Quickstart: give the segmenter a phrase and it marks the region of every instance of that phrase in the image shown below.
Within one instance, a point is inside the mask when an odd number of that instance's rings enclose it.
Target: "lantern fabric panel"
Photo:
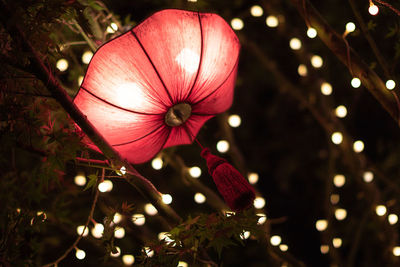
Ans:
[[[200,26],[198,13],[194,12],[178,10],[165,10],[156,13],[136,27],[132,30],[148,55],[170,95],[173,103],[178,103],[184,100],[192,87],[197,75],[197,72],[200,60],[201,52],[202,35]]]

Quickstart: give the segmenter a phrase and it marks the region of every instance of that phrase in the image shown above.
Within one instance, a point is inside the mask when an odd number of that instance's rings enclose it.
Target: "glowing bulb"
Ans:
[[[62,72],[66,70],[67,70],[69,65],[67,60],[63,58],[61,59],[59,59],[56,63],[56,68]]]
[[[78,235],[81,235],[82,233],[83,232],[83,235],[81,236],[85,236],[84,237],[88,235],[89,231],[89,229],[87,226],[86,229],[84,225],[79,225],[81,226],[78,226],[76,230]],[[83,231],[83,230],[85,229],[84,233]]]
[[[329,251],[329,246],[327,245],[321,245],[320,248],[321,253],[323,254],[327,254]]]
[[[123,263],[128,266],[132,265],[135,261],[135,259],[133,255],[129,255],[127,254],[128,255],[123,255],[122,258]]]
[[[179,261],[177,267],[188,267],[188,264],[187,263],[183,261]]]
[[[340,238],[333,238],[332,242],[334,247],[337,248],[341,247],[342,243],[342,239]]]
[[[250,184],[255,184],[257,183],[259,179],[259,175],[256,173],[252,172],[248,174],[248,180]]]
[[[196,193],[194,197],[195,202],[199,204],[201,204],[205,202],[206,201],[206,197],[201,193]]]
[[[240,238],[243,240],[248,239],[250,236],[250,232],[248,231],[244,231],[244,232],[240,234]]]
[[[84,259],[86,255],[85,251],[78,249],[76,249],[76,251],[75,255],[77,259],[82,260]]]
[[[312,39],[313,37],[314,39],[317,35],[317,32],[315,28],[309,27],[307,30],[307,36]]]
[[[118,251],[115,253],[114,254],[111,250],[110,254],[112,257],[116,257],[120,256],[121,252],[121,249],[119,247],[115,246],[115,249]]]
[[[336,209],[335,211],[335,215],[336,219],[340,221],[345,219],[347,216],[347,211],[344,209],[339,208],[341,209]]]
[[[315,226],[318,231],[322,231],[326,230],[328,225],[328,221],[324,219],[322,220],[317,220]]]
[[[277,235],[275,235],[271,237],[270,240],[271,245],[276,246],[280,245],[281,243],[281,237]]]
[[[261,197],[256,197],[253,204],[255,205],[253,206],[257,209],[262,209],[265,205],[265,199]]]
[[[293,38],[291,39],[289,44],[291,49],[294,50],[298,50],[300,49],[302,45],[301,41],[297,38]]]
[[[393,248],[393,255],[396,256],[400,256],[400,246],[397,246]]]
[[[251,7],[250,11],[251,15],[255,17],[259,17],[263,15],[263,11],[262,7],[258,5],[255,5]]]
[[[194,178],[196,178],[200,177],[202,172],[200,168],[196,166],[193,167],[192,166],[189,170],[189,174]]]
[[[386,213],[387,212],[387,208],[383,205],[378,205],[376,208],[376,214],[379,216],[384,216]]]
[[[93,229],[92,227],[91,233],[93,236],[93,237],[97,238],[101,238],[103,234],[104,230],[104,226],[102,224],[98,223],[96,223],[94,227]]]
[[[122,166],[119,171],[120,171],[121,174],[124,175],[126,174],[126,167],[124,166]]]
[[[221,153],[226,153],[229,149],[229,142],[225,140],[221,140],[217,143],[217,147],[216,145],[218,151]]]
[[[79,86],[82,84],[84,78],[85,77],[81,75],[79,76],[77,81]]]
[[[333,182],[336,187],[341,187],[345,184],[346,180],[344,175],[340,174],[338,174],[334,176]]]
[[[120,227],[116,227],[114,232],[114,236],[119,239],[121,239],[125,236],[125,232],[124,228]]]
[[[151,164],[153,168],[153,169],[158,170],[160,170],[163,166],[163,160],[159,157],[154,158],[151,163]]]
[[[288,250],[288,246],[285,244],[280,244],[279,247],[281,251],[286,252]]]
[[[266,215],[262,213],[258,213],[257,216],[259,216],[257,224],[260,225],[261,225],[265,223],[267,219]]]
[[[346,25],[346,31],[349,33],[354,32],[356,27],[354,23],[352,22],[348,22]]]
[[[388,216],[388,220],[391,225],[393,225],[397,223],[398,221],[398,216],[395,214],[389,214]]]
[[[117,32],[115,31],[119,28],[114,26],[116,26],[116,25],[115,23],[111,23],[111,25],[106,28],[106,32],[111,34]]]
[[[133,214],[132,217],[132,221],[135,225],[140,226],[144,225],[145,223],[145,216],[142,214]]]
[[[74,177],[74,181],[76,185],[80,186],[84,186],[86,183],[86,177],[82,174],[78,174]]]
[[[85,64],[89,64],[90,61],[93,55],[93,52],[89,51],[85,51],[82,55],[82,62]]]
[[[175,240],[171,239],[167,232],[161,232],[158,234],[158,238],[160,241],[163,240],[168,244],[174,241]]]
[[[162,200],[164,204],[168,204],[167,205],[172,203],[172,196],[169,194],[163,194],[162,196]]]
[[[364,182],[369,183],[370,181],[371,183],[374,178],[374,174],[372,172],[368,171],[366,172],[364,172],[363,177]]]
[[[241,123],[241,119],[239,115],[233,114],[234,115],[230,115],[228,119],[228,122],[231,127],[235,128],[239,127]]]
[[[303,77],[307,76],[308,71],[306,65],[302,64],[299,65],[297,70],[299,75]]]
[[[340,198],[340,196],[336,194],[332,194],[330,197],[330,200],[331,204],[335,205],[339,202]]]
[[[158,211],[151,203],[147,203],[144,207],[145,212],[149,215],[152,216],[156,215],[158,212]]]
[[[332,92],[332,87],[329,83],[325,82],[324,81],[321,85],[321,93],[324,95],[330,95]]]
[[[362,141],[358,140],[359,141],[355,141],[353,144],[353,150],[358,153],[362,152],[364,149],[364,143]]]
[[[335,113],[337,117],[342,118],[346,117],[347,113],[347,108],[345,106],[341,105],[339,106],[335,109]]]
[[[266,20],[266,25],[269,27],[273,28],[278,26],[279,24],[278,18],[275,16],[271,15],[267,17]]]
[[[355,79],[354,77],[351,81],[351,84],[353,88],[359,88],[361,86],[361,82],[360,79],[355,77]]]
[[[148,247],[144,247],[144,250],[146,254],[148,257],[152,257],[154,255],[154,251],[152,250]]]
[[[369,14],[374,16],[378,14],[379,10],[378,6],[377,6],[371,2],[370,7],[369,5],[368,12],[371,13]]]
[[[332,142],[337,145],[341,144],[343,140],[343,136],[342,133],[338,132],[334,132],[331,137]]]
[[[116,23],[112,22],[110,25],[111,28],[115,31],[119,30],[118,29],[118,27]]]
[[[104,193],[105,192],[110,192],[113,188],[113,183],[109,180],[105,180],[98,185],[98,189],[99,191]]]
[[[197,0],[186,0],[189,2],[197,2]]]
[[[198,54],[187,48],[185,48],[180,51],[180,53],[176,56],[175,60],[179,65],[189,73],[192,74],[197,72],[199,66],[200,58]]]
[[[394,89],[396,85],[394,80],[387,80],[386,83],[386,87],[388,90],[392,90]]]
[[[311,65],[315,68],[321,68],[323,64],[323,60],[320,56],[316,55],[313,55],[311,58]]]
[[[235,18],[231,20],[231,25],[234,30],[241,30],[244,26],[244,25],[243,21],[239,18]]]

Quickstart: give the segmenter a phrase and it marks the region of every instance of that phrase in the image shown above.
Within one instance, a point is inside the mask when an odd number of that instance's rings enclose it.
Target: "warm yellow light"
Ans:
[[[93,55],[93,52],[89,51],[85,51],[82,55],[82,62],[85,64],[89,64],[90,61]]]
[[[122,166],[119,171],[120,171],[121,174],[124,175],[126,174],[126,167],[124,166]]]
[[[347,113],[347,108],[345,106],[341,105],[339,106],[335,109],[335,113],[337,117],[342,118],[346,117]]]
[[[336,194],[332,194],[330,197],[330,202],[334,205],[335,205],[339,202],[340,198],[340,196]]]
[[[56,63],[56,68],[61,71],[62,71],[62,72],[67,70],[69,65],[67,60],[63,58],[61,59],[59,59]]]
[[[129,255],[127,254],[128,255],[123,255],[122,258],[123,263],[128,266],[132,265],[135,261],[135,259],[133,255]]]
[[[200,177],[202,172],[200,168],[196,166],[189,168],[189,173],[193,178],[197,178]]]
[[[363,178],[364,182],[368,183],[373,181],[374,177],[374,174],[372,172],[368,171],[366,171],[365,173],[364,171]]]
[[[186,0],[189,2],[197,2],[197,0]]]
[[[132,221],[135,225],[140,226],[144,225],[145,223],[145,216],[142,214],[133,214],[132,217]]]
[[[327,83],[328,82],[323,82],[321,85],[321,93],[324,95],[331,95],[332,91],[332,87],[331,84]]]
[[[361,82],[359,78],[354,77],[351,81],[351,84],[353,88],[359,88],[361,86]]]
[[[168,244],[174,241],[175,240],[171,239],[167,232],[161,232],[158,234],[158,238],[160,241],[163,240]]]
[[[288,246],[285,244],[280,244],[279,247],[281,251],[286,252],[288,250]]]
[[[115,253],[114,254],[111,250],[110,255],[113,257],[119,257],[121,253],[121,249],[119,247],[115,246],[115,249],[118,251]]]
[[[104,193],[105,192],[110,192],[113,188],[113,183],[109,180],[105,180],[98,185],[98,189],[99,191]]]
[[[400,246],[397,246],[393,248],[393,255],[396,256],[400,256]]]
[[[217,150],[221,153],[226,153],[229,149],[230,145],[229,147],[229,142],[225,140],[220,140],[217,144]]]
[[[353,145],[353,150],[358,153],[362,152],[364,149],[364,143],[362,141],[358,140],[354,142]]]
[[[389,90],[393,90],[394,89],[396,85],[394,80],[387,80],[385,86],[386,84],[386,88]]]
[[[259,175],[256,173],[252,172],[248,174],[248,180],[250,184],[255,184],[257,183],[259,179]]]
[[[172,196],[169,194],[163,194],[162,196],[162,200],[164,204],[168,204],[167,205],[172,203]]]
[[[115,33],[116,29],[115,31],[111,25],[106,28],[106,32],[111,34],[114,33]]]
[[[352,22],[348,22],[346,25],[346,31],[349,33],[353,32],[354,30],[355,32],[356,25]]]
[[[256,197],[254,201],[254,207],[257,209],[262,209],[265,205],[265,199],[261,197]]]
[[[86,176],[85,178],[84,174],[78,174],[74,177],[74,181],[76,185],[80,186],[84,186],[86,183]]]
[[[188,267],[188,264],[187,263],[183,261],[179,261],[178,264],[178,266],[176,267]]]
[[[266,20],[266,25],[269,27],[273,28],[278,26],[279,24],[278,18],[275,16],[271,15],[267,17]]]
[[[302,44],[300,40],[301,39],[295,38],[293,38],[291,39],[289,44],[291,49],[294,50],[299,50],[301,48]]]
[[[324,219],[320,219],[322,220],[317,220],[315,226],[318,231],[322,231],[326,230],[328,225],[328,221]]]
[[[261,225],[265,223],[267,219],[266,215],[262,213],[258,213],[257,216],[259,216],[259,218],[257,224]]]
[[[197,193],[194,195],[194,199],[196,203],[201,204],[205,202],[206,201],[206,197],[201,193]]]
[[[329,251],[329,246],[327,245],[321,245],[320,248],[321,253],[323,254],[327,254]]]
[[[114,232],[114,236],[119,239],[121,239],[125,236],[125,232],[124,228],[120,227],[116,227]]]
[[[332,242],[334,247],[337,248],[341,247],[342,243],[342,239],[340,238],[333,238]]]
[[[387,212],[387,208],[383,205],[378,205],[376,208],[376,214],[379,216],[384,216],[386,213]]]
[[[111,28],[115,31],[119,30],[118,29],[118,27],[116,23],[112,22],[110,25]]]
[[[85,76],[80,75],[79,77],[78,75],[78,80],[77,81],[79,86],[82,84],[84,77]]]
[[[311,58],[311,65],[315,68],[321,68],[323,64],[323,60],[320,56],[316,55],[313,55]]]
[[[314,39],[317,35],[317,32],[315,28],[309,27],[307,30],[307,36],[312,39],[313,37]]]
[[[231,20],[231,25],[234,30],[241,30],[244,26],[244,25],[243,21],[239,18],[235,18]]]
[[[153,168],[153,169],[158,170],[160,170],[163,166],[163,160],[159,157],[154,158],[151,163],[151,164]]]
[[[81,226],[78,226],[76,230],[78,235],[81,235],[82,233],[83,232],[83,235],[81,236],[85,236],[84,237],[88,235],[89,231],[89,229],[87,226],[86,229],[84,225],[79,225]],[[84,233],[83,231],[84,230]]]
[[[152,250],[148,247],[144,247],[144,250],[146,254],[148,257],[152,257],[154,255],[154,251]]]
[[[297,70],[299,75],[303,77],[307,76],[308,71],[306,65],[302,64],[299,65]]]
[[[335,215],[336,219],[340,221],[345,219],[347,216],[347,211],[344,209],[340,208],[335,210]]]
[[[147,214],[151,216],[153,216],[157,214],[158,212],[158,211],[151,203],[147,203],[146,205],[145,203],[144,209]]]
[[[75,255],[77,259],[82,260],[84,259],[86,255],[85,251],[84,251],[80,249],[76,249],[76,251]]]
[[[398,216],[395,214],[389,214],[388,216],[388,220],[391,225],[393,225],[397,223],[398,221]]]
[[[341,132],[334,132],[331,137],[332,142],[337,145],[341,144],[343,140],[343,136]]]
[[[271,245],[276,246],[280,245],[281,243],[281,237],[277,235],[273,235],[275,236],[271,236],[270,241]]]
[[[377,6],[371,2],[370,7],[369,5],[368,12],[371,13],[369,14],[374,16],[378,14],[379,10],[378,6]]]
[[[263,15],[263,11],[262,7],[258,5],[255,5],[251,7],[250,11],[251,15],[255,17],[259,17]]]
[[[122,215],[117,212],[116,212],[113,217],[113,221],[116,225],[117,224],[122,220]]]
[[[101,238],[103,234],[104,228],[104,226],[102,224],[98,223],[96,223],[93,228],[92,227],[91,233],[93,236],[93,237],[97,238]]]
[[[338,174],[334,176],[333,182],[336,187],[341,187],[345,184],[346,180],[344,175],[340,174]]]
[[[240,126],[241,122],[241,117],[239,115],[233,114],[231,115],[230,115],[228,119],[228,123],[231,127],[236,128]]]
[[[240,233],[240,238],[243,240],[248,239],[250,236],[250,232],[248,231],[244,231],[241,235]]]

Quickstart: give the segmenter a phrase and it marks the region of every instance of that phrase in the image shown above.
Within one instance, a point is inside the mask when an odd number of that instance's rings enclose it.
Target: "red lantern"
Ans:
[[[82,84],[74,102],[111,145],[124,157],[133,163],[143,163],[150,159],[163,148],[183,144],[192,143],[200,128],[211,117],[226,110],[231,106],[233,98],[233,90],[236,78],[240,45],[237,37],[227,23],[216,14],[194,12],[179,10],[164,10],[156,13],[131,30],[104,44],[93,56]]]

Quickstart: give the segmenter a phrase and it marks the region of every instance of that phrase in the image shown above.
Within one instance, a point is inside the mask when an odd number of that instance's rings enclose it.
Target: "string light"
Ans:
[[[277,235],[275,235],[271,237],[270,240],[271,245],[276,246],[280,245],[281,243],[281,237]]]
[[[345,106],[341,105],[340,105],[335,109],[335,113],[337,117],[342,118],[346,117],[347,113],[347,108]]]
[[[98,223],[97,222],[94,226],[94,228],[92,228],[91,233],[93,237],[97,238],[101,238],[103,234],[104,230],[104,226],[102,224]]]
[[[308,71],[306,65],[302,64],[299,65],[297,70],[299,75],[303,77],[307,76]]]
[[[234,30],[241,30],[244,26],[244,25],[243,21],[239,18],[235,18],[231,20],[231,25]]]
[[[271,15],[267,17],[266,20],[266,25],[269,27],[273,28],[278,26],[279,24],[278,18],[275,16]]]
[[[344,185],[346,181],[345,176],[341,174],[338,174],[334,176],[333,182],[335,186],[339,188],[343,186]]]
[[[85,76],[80,75],[79,77],[78,75],[78,80],[77,81],[79,86],[82,84],[84,77]]]
[[[103,193],[106,192],[110,192],[113,188],[113,183],[109,180],[105,180],[98,185],[98,190]]]
[[[335,215],[336,219],[340,221],[345,219],[347,216],[347,211],[344,209],[340,208],[335,210]]]
[[[385,86],[386,84],[386,88],[389,90],[393,90],[394,89],[396,85],[394,80],[387,80]]]
[[[194,199],[196,203],[201,204],[205,202],[206,201],[206,197],[201,193],[197,193],[194,195]]]
[[[255,205],[253,206],[257,209],[262,209],[265,205],[265,199],[261,197],[256,197],[253,204]]]
[[[151,216],[153,216],[157,214],[158,212],[158,211],[151,203],[147,203],[146,205],[145,203],[144,209],[147,214]]]
[[[331,137],[332,142],[337,145],[341,144],[343,140],[343,136],[342,133],[338,132],[334,132]]]
[[[387,210],[387,208],[383,205],[378,205],[375,210],[377,215],[380,216],[384,216],[386,214]]]
[[[120,213],[116,212],[113,217],[113,221],[116,225],[117,224],[122,220],[122,215]]]
[[[140,226],[144,225],[145,223],[145,216],[142,214],[133,214],[132,217],[132,221],[135,225]]]
[[[122,258],[123,263],[128,266],[133,265],[133,264],[135,261],[135,259],[133,255],[126,254],[128,255],[123,255]]]
[[[300,40],[297,38],[292,38],[289,43],[291,49],[293,50],[297,50],[301,49],[302,44]]]
[[[153,169],[158,170],[160,170],[163,166],[163,159],[162,161],[161,157],[157,157],[153,159],[151,163],[151,164],[153,168]]]
[[[359,88],[361,86],[361,82],[359,78],[354,77],[351,81],[351,84],[353,88]]]
[[[370,5],[368,9],[369,14],[374,16],[378,14],[379,10],[378,6],[373,3],[372,2],[371,0]]]
[[[86,184],[86,180],[87,181],[85,176],[83,175],[85,174],[77,174],[74,178],[74,183],[79,186],[83,186]]]
[[[217,150],[221,153],[226,153],[229,149],[229,145],[228,141],[224,140],[220,140],[219,142],[218,140],[217,146],[216,144]]]
[[[115,253],[111,252],[113,251],[110,252],[110,256],[115,257],[119,257],[121,253],[121,249],[119,247],[115,246],[115,248],[117,252]]]
[[[279,247],[282,252],[286,252],[288,250],[288,246],[285,244],[280,244]]]
[[[231,127],[235,128],[239,127],[241,123],[241,119],[239,115],[233,114],[231,115],[230,115],[228,119],[228,123]]]
[[[67,70],[69,65],[67,60],[63,58],[61,59],[59,59],[56,63],[56,68],[62,72],[66,71]]]
[[[106,33],[111,33],[111,34],[116,32],[118,29],[118,27],[116,23],[111,23],[110,26],[108,26],[106,30],[108,32]]]
[[[340,196],[337,194],[332,194],[330,197],[330,201],[332,205],[336,205],[339,201],[340,200]]]
[[[349,33],[354,32],[356,28],[355,24],[352,22],[348,22],[346,25],[346,32]]]
[[[86,255],[85,251],[84,251],[80,249],[76,249],[76,251],[75,255],[77,259],[82,260],[84,259]]]
[[[398,216],[395,214],[389,214],[388,217],[389,224],[393,225],[397,223],[398,221]]]
[[[257,224],[260,225],[261,225],[265,223],[267,219],[266,215],[262,213],[258,213],[257,216],[259,216]]]
[[[194,178],[196,178],[200,177],[202,172],[200,168],[196,166],[193,167],[192,166],[189,170],[189,174]]]
[[[169,194],[163,194],[162,196],[162,200],[164,204],[168,204],[167,205],[172,203],[172,196]]]
[[[358,153],[362,152],[364,149],[364,143],[362,141],[358,140],[354,142],[353,145],[353,150]]]
[[[250,184],[255,184],[257,183],[259,179],[259,175],[256,173],[252,172],[248,174],[248,180]]]
[[[177,267],[188,267],[188,264],[187,263],[183,261],[179,261]]]
[[[329,246],[327,245],[321,245],[320,248],[321,253],[323,254],[327,254],[329,251]]]
[[[309,27],[307,30],[307,36],[312,39],[316,37],[317,35],[317,30],[315,28]]]
[[[248,231],[244,231],[244,232],[240,234],[240,238],[243,240],[245,240],[249,238],[250,236],[250,232]]]
[[[364,171],[363,178],[364,182],[368,183],[373,181],[374,177],[374,174],[372,172],[368,171],[366,171],[365,173]]]
[[[186,0],[189,2],[197,2],[197,0]]]
[[[259,17],[263,15],[263,11],[262,7],[258,5],[255,5],[251,7],[250,11],[251,15],[255,17]]]
[[[315,68],[321,68],[323,64],[323,60],[320,56],[316,55],[313,55],[311,58],[311,65]]]
[[[158,234],[158,238],[160,241],[163,240],[168,244],[174,241],[175,240],[171,239],[167,232],[161,232]]]
[[[342,243],[342,239],[340,238],[333,238],[332,242],[334,247],[337,248],[341,247]]]
[[[83,236],[82,234],[83,237],[87,236],[89,232],[89,228],[87,226],[86,229],[84,225],[79,225],[81,226],[78,226],[76,230],[78,235],[81,235],[82,233],[83,231]],[[84,233],[83,230],[83,229],[85,229]]]
[[[126,174],[126,167],[124,166],[122,166],[119,171],[120,171],[121,174],[124,175]]]
[[[83,63],[85,64],[89,64],[90,61],[93,55],[93,52],[89,51],[85,51],[82,55],[82,59],[81,57]]]
[[[326,230],[328,225],[328,221],[324,219],[320,219],[322,220],[317,220],[315,226],[317,230],[321,232],[322,231]]]
[[[114,236],[119,239],[121,239],[125,236],[125,232],[124,228],[120,227],[116,227],[114,232]]]
[[[324,95],[331,95],[332,91],[332,87],[331,84],[327,83],[328,82],[323,82],[321,85],[321,93]]]
[[[154,255],[154,251],[152,250],[148,247],[144,247],[144,250],[146,254],[148,257],[152,257]]]
[[[396,256],[400,256],[400,246],[397,246],[393,248],[393,255]]]

